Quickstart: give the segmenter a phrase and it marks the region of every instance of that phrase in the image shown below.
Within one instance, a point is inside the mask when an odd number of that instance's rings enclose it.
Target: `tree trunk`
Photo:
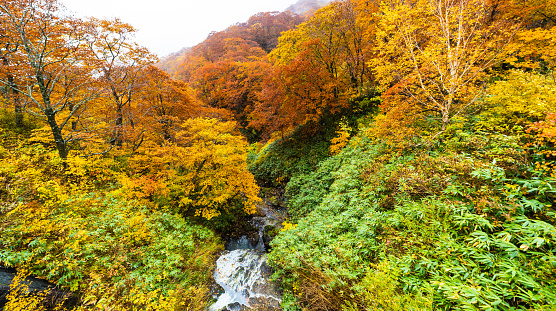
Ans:
[[[14,108],[15,118],[15,122],[16,128],[22,128],[23,126],[23,111],[19,96],[14,79],[13,75],[8,75],[8,79],[9,91],[11,91]],[[4,64],[7,64],[7,61],[5,60]]]
[[[116,110],[116,114],[115,127],[113,137],[111,141],[111,144],[117,146],[122,146],[123,143],[122,138],[123,117],[123,115],[122,106],[118,104]]]
[[[443,109],[442,112],[442,125],[441,129],[443,133],[446,129],[446,128],[450,121],[449,115],[449,111],[445,109]]]
[[[14,90],[13,93],[14,108],[15,118],[15,124],[16,128],[23,128],[24,124],[23,119],[23,111],[18,94]]]
[[[55,118],[55,114],[51,108],[45,109],[45,114],[47,118],[47,121],[51,129],[56,145],[58,151],[60,156],[64,162],[67,158],[68,154],[67,145],[63,137],[61,130],[58,125]]]

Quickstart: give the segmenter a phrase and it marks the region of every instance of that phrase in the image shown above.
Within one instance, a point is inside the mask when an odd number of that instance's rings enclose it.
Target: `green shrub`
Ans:
[[[278,235],[272,243],[273,248],[269,257],[287,292],[299,298],[299,305],[312,310],[324,310],[325,300],[350,309],[372,309],[395,310],[414,298],[414,309],[500,310],[543,309],[556,304],[556,217],[551,205],[555,198],[554,178],[536,173],[534,167],[519,150],[518,138],[494,134],[481,141],[474,132],[458,132],[434,149],[425,146],[401,152],[390,151],[379,144],[372,144],[360,136],[339,154],[320,163],[318,171],[293,178],[288,188],[292,213],[298,220],[298,225]],[[389,279],[384,276],[384,266],[393,271]],[[396,294],[390,299],[380,293],[385,290]]]
[[[281,139],[271,142],[262,148],[257,152],[253,151],[248,158],[248,170],[255,176],[256,180],[264,186],[275,187],[284,187],[291,178],[299,174],[305,174],[314,170],[319,162],[329,156],[330,139],[334,136],[330,133],[325,132],[318,129],[318,125],[309,124],[299,128],[292,134]]]
[[[58,286],[82,293],[86,302],[90,303],[117,306],[124,309],[135,308],[145,308],[167,298],[177,291],[190,291],[196,288],[203,288],[209,283],[216,253],[221,249],[218,239],[208,229],[190,224],[178,216],[153,211],[133,203],[120,200],[116,197],[99,197],[92,194],[78,197],[71,197],[59,202],[59,196],[41,206],[32,203],[20,205],[4,213],[1,218],[0,249],[0,261],[9,266],[27,266],[33,274],[55,281]],[[56,184],[37,190],[45,195],[55,190]]]

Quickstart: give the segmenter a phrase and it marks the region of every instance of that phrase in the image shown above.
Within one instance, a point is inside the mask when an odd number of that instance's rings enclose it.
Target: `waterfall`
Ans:
[[[253,217],[253,225],[257,227],[259,232],[259,238],[256,245],[245,236],[229,242],[226,249],[216,262],[216,269],[213,276],[216,282],[224,289],[224,293],[219,296],[217,301],[209,307],[209,311],[219,311],[223,310],[236,311],[254,308],[269,310],[276,310],[280,308],[281,298],[279,289],[276,283],[271,281],[272,269],[268,266],[263,239],[263,233],[265,225],[279,225],[284,216],[267,206],[259,207],[266,217]]]
[[[272,307],[279,308],[281,300],[279,296],[277,286],[269,281],[271,271],[266,262],[266,255],[262,252],[252,249],[238,249],[231,251],[226,251],[217,261],[217,267],[214,273],[214,277],[216,281],[225,291],[211,307],[209,310],[214,311],[221,310],[226,307],[235,303],[248,307],[253,307],[263,305],[266,307]]]

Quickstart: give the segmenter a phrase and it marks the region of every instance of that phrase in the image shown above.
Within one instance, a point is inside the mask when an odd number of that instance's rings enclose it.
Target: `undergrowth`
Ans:
[[[442,144],[426,144],[410,149],[398,150],[360,134],[340,153],[320,163],[317,170],[292,178],[287,187],[291,213],[297,225],[279,235],[272,243],[271,261],[286,290],[286,309],[331,310],[453,310],[503,310],[550,309],[556,302],[555,210],[551,205],[556,195],[554,177],[539,171],[533,157],[521,141],[522,137],[475,131],[468,124],[462,127],[455,126],[444,135]]]

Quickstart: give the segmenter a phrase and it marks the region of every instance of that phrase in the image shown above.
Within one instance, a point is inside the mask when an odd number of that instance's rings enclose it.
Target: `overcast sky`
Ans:
[[[75,12],[78,17],[93,16],[99,18],[108,18],[117,17],[138,29],[136,41],[161,57],[186,47],[193,46],[204,40],[211,31],[220,31],[237,22],[245,22],[251,16],[259,12],[276,11],[283,11],[298,0],[148,0],[61,0],[70,11]]]

